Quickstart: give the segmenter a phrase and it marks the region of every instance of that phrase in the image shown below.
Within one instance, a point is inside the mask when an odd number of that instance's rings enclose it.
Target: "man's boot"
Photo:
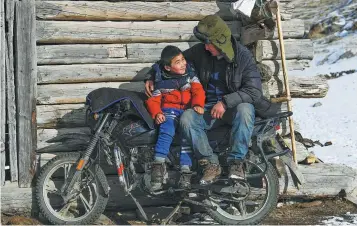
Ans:
[[[229,162],[230,166],[229,167],[229,178],[236,180],[245,180],[245,174],[243,166],[243,160],[233,160]]]
[[[200,185],[207,185],[212,183],[216,181],[220,175],[221,173],[221,167],[217,164],[213,164],[209,163],[205,168],[203,172],[203,176],[200,181]]]
[[[163,180],[166,173],[166,165],[167,164],[158,162],[154,162],[152,163],[151,176],[151,182],[152,186],[158,187],[159,185],[160,187],[163,182]]]

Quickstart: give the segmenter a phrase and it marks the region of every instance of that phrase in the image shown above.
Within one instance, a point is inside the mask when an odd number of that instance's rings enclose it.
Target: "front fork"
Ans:
[[[114,147],[114,152],[115,162],[116,164],[118,177],[120,185],[124,190],[127,195],[128,193],[128,183],[127,183],[124,171],[124,163],[122,157],[122,152],[120,148],[116,145]]]
[[[99,139],[100,139],[102,130],[104,126],[108,120],[110,113],[106,113],[99,126],[91,140],[86,150],[79,161],[78,162],[74,172],[72,171],[73,173],[69,175],[68,182],[63,185],[61,189],[61,193],[62,193],[64,197],[68,197],[71,194],[68,194],[72,191],[75,184],[79,179],[81,175],[82,171],[84,167],[88,162],[91,155]]]

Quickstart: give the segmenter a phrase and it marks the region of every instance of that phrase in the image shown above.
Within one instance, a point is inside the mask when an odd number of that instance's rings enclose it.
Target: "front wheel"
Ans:
[[[42,169],[37,179],[36,190],[36,198],[40,211],[47,220],[53,224],[60,225],[68,224],[71,225],[83,225],[90,224],[96,220],[103,212],[107,205],[108,197],[103,190],[103,186],[108,186],[106,177],[102,169],[97,165],[89,168],[82,171],[80,178],[75,184],[72,191],[71,191],[73,195],[67,201],[62,194],[61,189],[67,181],[68,177],[75,169],[77,161],[80,158],[78,154],[73,153],[57,156],[48,162]]]
[[[208,204],[215,206],[217,210],[207,209],[209,215],[216,221],[221,224],[232,225],[250,225],[259,223],[276,207],[278,199],[279,189],[279,183],[277,174],[273,166],[269,162],[268,168],[264,177],[252,179],[248,179],[245,183],[240,183],[241,189],[237,194],[221,195],[216,196],[212,194],[209,198],[204,201]],[[263,167],[251,162],[245,162],[245,168],[246,174],[254,174],[263,172]]]

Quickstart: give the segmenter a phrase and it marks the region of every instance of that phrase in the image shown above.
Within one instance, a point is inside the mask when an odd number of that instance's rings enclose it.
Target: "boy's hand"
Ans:
[[[155,122],[156,124],[160,124],[164,122],[165,122],[166,118],[165,118],[164,114],[160,113],[158,113],[155,118]]]
[[[147,80],[145,83],[145,92],[148,97],[151,97],[152,96],[152,92],[154,89],[154,82],[151,80]]]
[[[203,108],[199,106],[195,106],[193,107],[194,111],[195,111],[199,114],[203,114],[204,112],[204,108]]]

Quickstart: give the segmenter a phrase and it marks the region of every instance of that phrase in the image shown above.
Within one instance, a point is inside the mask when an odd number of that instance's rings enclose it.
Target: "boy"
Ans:
[[[155,149],[155,157],[152,168],[151,177],[151,182],[153,186],[160,187],[163,181],[163,178],[166,172],[166,167],[165,160],[169,152],[170,146],[175,135],[175,131],[181,114],[188,108],[192,107],[194,111],[200,114],[204,114],[205,93],[201,84],[198,79],[194,70],[186,61],[180,49],[174,46],[169,45],[163,49],[159,63],[154,64],[153,68],[155,72],[155,77],[154,84],[155,89],[152,96],[146,101],[147,109],[155,121],[160,127],[158,139]],[[181,178],[178,184],[182,187],[190,187],[191,172],[190,169],[192,162],[187,150],[192,148],[182,146],[180,159],[181,171]]]

